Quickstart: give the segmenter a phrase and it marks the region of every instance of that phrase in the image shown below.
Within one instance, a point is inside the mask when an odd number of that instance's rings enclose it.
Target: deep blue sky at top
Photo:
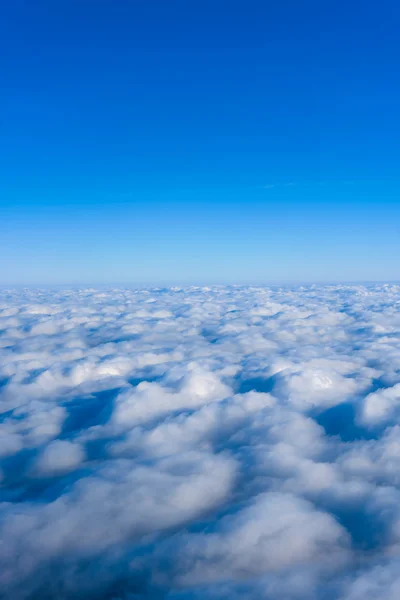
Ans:
[[[399,279],[400,234],[400,115],[400,6],[397,0],[367,1],[104,0],[2,0],[1,5],[0,190],[0,283],[161,282],[244,282]]]

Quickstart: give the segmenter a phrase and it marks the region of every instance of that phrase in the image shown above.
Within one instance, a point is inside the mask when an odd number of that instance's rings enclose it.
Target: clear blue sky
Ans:
[[[196,283],[399,279],[400,235],[400,76],[400,5],[398,0],[382,1],[153,0],[14,0],[2,3],[0,128],[0,283]]]

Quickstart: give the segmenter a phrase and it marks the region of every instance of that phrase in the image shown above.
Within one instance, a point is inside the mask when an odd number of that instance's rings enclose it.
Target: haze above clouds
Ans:
[[[0,520],[0,596],[15,599],[101,599],[234,600],[240,598],[272,600],[397,600],[400,593],[400,401],[400,284],[284,287],[201,287],[157,289],[4,290],[0,292],[0,441],[1,489]]]

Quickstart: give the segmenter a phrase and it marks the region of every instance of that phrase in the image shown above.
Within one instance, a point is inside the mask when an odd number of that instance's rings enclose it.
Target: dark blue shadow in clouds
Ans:
[[[337,519],[341,524],[349,533],[356,548],[366,551],[370,551],[376,549],[381,545],[385,535],[385,524],[375,517],[366,513],[362,508],[356,510],[338,511],[333,510]]]
[[[269,393],[273,390],[276,380],[274,376],[267,378],[259,377],[255,377],[247,379],[240,381],[238,387],[237,392],[242,394],[246,393],[250,391],[254,391],[264,393]]]
[[[9,383],[10,379],[9,377],[2,377],[4,378],[0,378],[0,388],[4,387]]]
[[[376,434],[368,430],[357,425],[355,420],[356,414],[355,407],[351,402],[346,402],[332,407],[314,417],[315,421],[324,428],[327,435],[332,436],[339,436],[343,442],[348,442],[358,440],[376,439]]]
[[[215,329],[207,328],[203,328],[201,332],[202,336],[210,343],[213,344],[217,342],[218,340],[218,331]]]
[[[14,411],[14,409],[10,409],[2,413],[0,413],[0,423],[4,422],[7,418],[11,417]]]
[[[47,503],[52,502],[64,494],[77,481],[91,474],[90,469],[80,469],[70,473],[57,475],[53,477],[40,477],[36,478],[24,477],[20,477],[16,480],[9,476],[2,492],[2,500],[15,503],[33,502],[38,503]],[[34,455],[31,455],[28,466],[32,465],[32,459]]]
[[[68,402],[65,407],[68,411],[68,415],[64,423],[60,438],[65,438],[70,436],[75,433],[96,425],[104,425],[110,418],[113,412],[115,399],[121,388],[115,388],[94,393],[89,396],[76,398],[72,402]]]
[[[130,378],[128,379],[128,383],[134,387],[138,385],[143,382],[153,383],[159,381],[163,378],[161,376],[151,375],[144,375],[141,377],[136,377]]]

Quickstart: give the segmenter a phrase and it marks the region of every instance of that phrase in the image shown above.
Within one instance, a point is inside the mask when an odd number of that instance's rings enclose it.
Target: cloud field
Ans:
[[[198,287],[161,289],[1,290],[0,298],[0,598],[16,600],[106,600],[399,600],[400,592],[400,284],[285,287]]]

